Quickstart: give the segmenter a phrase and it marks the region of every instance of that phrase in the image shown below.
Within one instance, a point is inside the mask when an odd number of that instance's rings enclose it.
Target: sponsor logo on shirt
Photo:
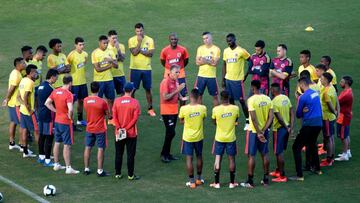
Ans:
[[[263,101],[259,103],[259,107],[267,106],[268,103],[264,101]]]
[[[124,104],[132,102],[129,100],[122,100],[121,103]]]
[[[179,62],[179,58],[174,58],[176,59],[171,59],[169,60],[169,64],[178,63]]]
[[[85,64],[86,63],[82,62],[78,64],[77,67],[77,68],[81,68],[85,66]]]
[[[62,95],[64,93],[61,91],[57,91],[56,94],[58,95]]]
[[[227,63],[235,63],[239,60],[236,58],[229,58],[228,60],[227,58]]]
[[[38,90],[43,90],[44,88],[44,86],[40,86],[39,85]]]
[[[283,100],[282,102],[282,106],[286,106],[288,104],[288,100]]]
[[[195,117],[200,116],[200,112],[195,112],[193,113],[192,113],[188,116],[191,118]]]
[[[96,100],[92,99],[90,100],[89,101],[88,99],[87,104],[91,104],[96,103]]]
[[[311,97],[311,99],[313,99],[319,96],[320,95],[316,92],[315,92],[310,95]]]
[[[231,117],[232,115],[232,113],[230,112],[226,113],[225,113],[221,115],[222,118]]]

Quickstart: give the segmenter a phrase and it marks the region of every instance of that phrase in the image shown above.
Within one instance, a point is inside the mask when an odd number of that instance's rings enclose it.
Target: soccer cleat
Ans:
[[[97,175],[99,177],[105,177],[110,175],[110,174],[103,170],[102,173],[99,174],[98,172]]]
[[[267,186],[269,185],[269,180],[267,179],[265,180],[264,178],[263,181],[262,179],[260,183],[262,184],[260,185]]]
[[[121,174],[116,174],[115,177],[117,179],[122,179],[123,177],[123,175]]]
[[[272,182],[279,182],[277,183],[283,182],[287,182],[288,180],[286,176],[282,176],[272,179]]]
[[[220,183],[211,183],[209,186],[213,188],[218,189],[220,188]]]
[[[186,182],[186,186],[192,188],[190,189],[195,189],[196,187],[196,183],[193,183],[189,181],[190,182]]]
[[[334,160],[329,161],[327,160],[323,161],[320,163],[320,165],[321,167],[332,166],[334,161]]]
[[[87,176],[88,174],[89,176],[91,172],[90,171],[90,170],[85,170],[84,169],[83,174]]]
[[[53,170],[56,171],[63,170],[67,167],[63,166],[62,166],[58,163],[54,163],[54,164]]]
[[[323,149],[324,148],[319,148],[318,151],[318,155],[326,154],[328,152]]]
[[[254,184],[252,184],[248,182],[244,182],[239,185],[242,187],[251,189],[254,188]]]
[[[128,176],[128,180],[132,181],[137,180],[141,179],[139,178],[141,177],[134,174],[133,176]]]
[[[29,153],[27,154],[23,153],[23,158],[34,158],[38,156],[32,153]]]
[[[38,158],[37,161],[38,163],[43,164],[45,163],[45,159]]]
[[[229,183],[229,188],[232,189],[239,186],[239,184],[235,182],[233,183]]]
[[[347,152],[348,158],[352,158],[352,155],[350,151]]]
[[[54,162],[50,161],[49,163],[46,163],[45,160],[43,165],[46,167],[54,167]]]
[[[204,184],[205,180],[204,182],[204,179],[196,179],[195,183],[196,185],[200,185]]]
[[[287,179],[294,181],[304,181],[304,177],[292,176],[291,176]]]
[[[19,145],[13,144],[15,145],[9,145],[9,150],[18,149],[16,150],[21,150],[21,147]]]
[[[71,175],[80,173],[80,171],[76,170],[71,167],[67,168],[66,167],[65,174],[71,174]]]
[[[76,124],[79,125],[83,126],[87,126],[87,122],[84,120],[79,121],[79,119]]]
[[[321,144],[316,145],[319,147],[317,148],[323,148],[324,146],[325,145],[321,143]]]
[[[161,157],[161,161],[164,163],[170,163],[171,161],[169,158],[163,155]]]
[[[170,154],[168,158],[170,161],[175,160],[179,160],[179,158],[175,156]]]
[[[311,172],[317,175],[322,175],[324,173],[320,170],[312,170]]]
[[[246,123],[243,130],[246,131],[249,129],[249,123]]]
[[[280,172],[275,170],[275,171],[269,173],[270,176],[275,177],[280,177]]]
[[[155,117],[156,115],[155,111],[153,109],[149,109],[147,113],[152,117]]]

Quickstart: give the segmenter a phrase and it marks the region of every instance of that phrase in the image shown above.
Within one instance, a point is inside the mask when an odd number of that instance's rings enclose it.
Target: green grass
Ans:
[[[41,44],[47,45],[50,38],[57,37],[62,39],[65,53],[69,53],[73,46],[73,41],[76,36],[83,36],[86,41],[86,49],[89,54],[97,45],[97,39],[100,34],[106,34],[109,29],[117,29],[120,41],[127,46],[127,39],[134,34],[133,25],[138,22],[144,22],[146,33],[155,39],[156,52],[153,58],[153,87],[155,107],[158,113],[159,96],[158,87],[164,70],[158,61],[161,48],[168,44],[167,37],[168,33],[175,31],[179,34],[181,44],[188,48],[190,55],[190,61],[187,71],[189,87],[193,85],[197,71],[195,60],[196,49],[201,43],[201,32],[210,30],[214,35],[214,43],[222,49],[226,47],[225,36],[229,31],[235,33],[241,46],[252,52],[255,41],[259,39],[265,39],[268,53],[274,57],[276,44],[287,43],[289,50],[288,55],[293,59],[295,70],[298,66],[298,52],[303,49],[312,50],[312,63],[317,64],[321,55],[330,55],[333,59],[333,66],[339,79],[344,74],[350,74],[355,80],[353,88],[356,99],[360,87],[356,78],[360,78],[358,54],[360,50],[358,39],[360,31],[360,2],[355,0],[341,1],[309,1],[287,1],[283,0],[271,1],[247,1],[239,0],[193,1],[189,0],[177,1],[129,1],[125,0],[117,1],[76,1],[72,0],[56,1],[15,1],[1,1],[0,14],[0,68],[0,94],[5,95],[8,78],[14,58],[20,55],[20,47],[26,44],[35,47]],[[355,102],[351,133],[353,158],[347,163],[335,163],[334,167],[324,170],[322,177],[305,173],[305,182],[301,183],[272,184],[267,188],[257,187],[253,190],[239,189],[230,190],[225,185],[219,190],[213,190],[207,186],[213,180],[211,147],[215,128],[208,117],[205,122],[204,175],[207,184],[195,190],[190,190],[184,187],[186,176],[184,159],[167,165],[161,163],[159,157],[164,135],[164,124],[157,118],[151,118],[146,115],[144,91],[142,90],[136,94],[143,108],[138,124],[139,132],[135,171],[143,178],[137,182],[130,182],[125,179],[118,181],[111,177],[99,178],[94,175],[88,176],[67,176],[62,172],[56,172],[38,165],[35,160],[24,160],[19,153],[7,151],[8,139],[8,117],[6,108],[0,109],[0,174],[40,195],[45,184],[54,184],[59,192],[56,197],[46,198],[52,202],[95,202],[99,201],[154,202],[183,202],[187,201],[208,202],[266,201],[271,202],[285,201],[294,202],[316,201],[327,202],[359,202],[360,178],[359,150],[360,140],[357,135],[360,131],[356,126],[359,122],[360,106]],[[237,134],[240,153],[236,160],[238,181],[246,179],[246,156],[242,153],[244,149],[245,134],[242,130],[243,122],[237,130]],[[84,133],[76,133],[76,142],[73,148],[72,159],[73,167],[82,170],[83,137]],[[0,191],[4,194],[6,202],[29,202],[33,200],[0,182]],[[105,169],[114,174],[114,144],[111,138],[105,160]],[[295,174],[292,153],[289,149],[285,154],[287,175]],[[180,155],[180,144],[182,128],[179,124],[172,148],[173,154]],[[224,160],[221,176],[221,183],[228,183],[227,160]],[[263,173],[259,157],[254,179],[258,184]],[[208,95],[204,99],[210,115],[211,99]],[[308,25],[315,27],[315,32],[308,33],[303,30]],[[92,68],[88,65],[87,80],[92,81]],[[95,151],[91,161],[93,172],[96,168]],[[125,64],[127,75],[129,62],[129,49]],[[274,157],[271,152],[271,168],[275,167]],[[337,152],[341,151],[340,143],[337,139]],[[110,139],[113,134],[112,127],[109,131]],[[220,78],[220,64],[217,77]],[[295,84],[293,80],[292,91]],[[290,147],[293,141],[289,141]]]

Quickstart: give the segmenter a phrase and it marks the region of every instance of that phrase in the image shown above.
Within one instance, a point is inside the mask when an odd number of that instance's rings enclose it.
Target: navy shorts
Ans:
[[[118,95],[120,95],[124,94],[124,87],[126,83],[126,79],[125,76],[121,76],[117,77],[113,77],[114,86],[116,91],[117,96]]]
[[[237,148],[236,141],[232,142],[222,142],[214,141],[213,148],[213,150],[212,151],[214,155],[218,155],[222,156],[225,152],[225,149],[227,154],[227,155],[231,156],[235,156],[237,153]]]
[[[345,139],[349,136],[350,132],[350,126],[345,126],[337,123],[337,136],[341,139]]]
[[[54,123],[52,121],[48,122],[45,122],[39,121],[39,133],[42,135],[52,135],[53,133]]]
[[[140,85],[140,82],[142,82],[143,88],[146,90],[151,90],[152,86],[152,71],[150,70],[137,70],[131,69],[130,74],[130,81],[135,85],[133,86],[137,89],[139,89]]]
[[[257,151],[259,151],[262,155],[266,155],[269,151],[268,147],[269,139],[269,132],[267,129],[264,134],[265,137],[267,141],[266,143],[261,142],[257,136],[257,134],[250,131],[247,131],[246,135],[246,139],[245,154],[252,156],[255,156]]]
[[[35,126],[35,124],[37,128],[37,123],[36,119],[35,114],[30,115],[32,116],[22,114],[21,112],[20,115],[20,127],[24,129],[26,129],[31,132],[34,132]]]
[[[73,86],[71,88],[71,91],[74,96],[74,101],[78,100],[82,100],[88,96],[88,92],[87,85],[85,84],[81,85]]]
[[[323,120],[323,123],[322,130],[324,138],[333,136],[335,133],[335,120],[333,121]]]
[[[20,124],[20,114],[19,107],[17,106],[13,107],[8,107],[8,110],[10,122],[12,122],[16,124]]]
[[[197,157],[202,155],[203,144],[203,140],[196,142],[188,142],[183,140],[182,142],[181,149],[182,154],[189,156],[193,156],[194,150]]]
[[[225,81],[226,85],[226,91],[228,91],[230,98],[231,99],[240,101],[244,101],[244,84],[242,80],[237,81],[231,80],[227,80]]]
[[[95,141],[97,143],[97,147],[100,148],[105,149],[107,145],[107,137],[106,132],[100,133],[94,133],[86,132],[85,139],[85,146],[89,147],[93,147],[95,145]]]
[[[287,129],[283,127],[279,128],[278,127],[277,131],[273,131],[273,144],[274,154],[278,155],[283,153],[286,150],[289,136]]]
[[[99,91],[98,96],[102,98],[105,95],[106,98],[110,100],[114,100],[115,98],[114,82],[112,80],[110,81],[100,81],[98,82],[100,87]]]
[[[36,94],[34,94],[36,99],[38,96],[38,90],[39,86],[38,86],[33,89],[35,89],[34,93]]]
[[[197,88],[202,96],[206,88],[208,89],[208,93],[212,96],[217,96],[218,94],[218,86],[217,79],[215,78],[207,78],[198,76],[195,83],[195,88]]]
[[[185,83],[185,88],[181,90],[180,95],[184,97],[186,96],[188,92],[186,84],[186,79],[184,78],[178,78],[178,83],[180,84]]]
[[[54,132],[55,138],[55,142],[59,142],[59,143],[63,142],[64,145],[72,145],[73,143],[73,128],[71,124],[69,125],[57,123],[55,121],[55,134]]]

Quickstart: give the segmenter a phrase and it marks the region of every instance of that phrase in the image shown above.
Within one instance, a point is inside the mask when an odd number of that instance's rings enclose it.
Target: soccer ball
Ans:
[[[3,202],[3,196],[1,192],[0,193],[0,202]]]
[[[51,185],[46,185],[43,189],[43,194],[46,196],[55,196],[56,192],[56,190],[55,186]]]

